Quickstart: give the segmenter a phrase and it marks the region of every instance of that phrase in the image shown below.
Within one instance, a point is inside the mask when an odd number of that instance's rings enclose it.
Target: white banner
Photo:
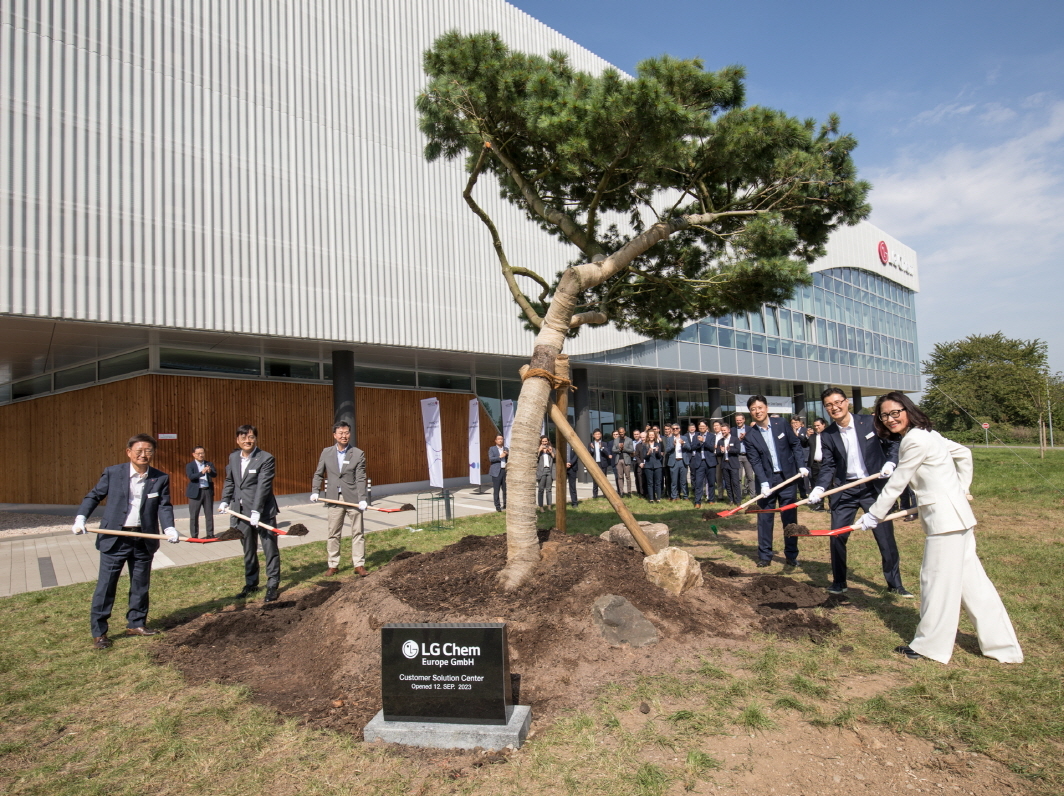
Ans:
[[[788,417],[794,413],[794,406],[793,397],[787,396],[770,396],[764,396],[767,400],[769,412],[772,414],[781,414]],[[738,412],[748,413],[747,402],[751,395],[735,394],[736,405],[731,408]]]
[[[442,451],[442,436],[439,400],[434,397],[421,400],[421,404],[430,484],[433,487],[444,488],[444,475]]]
[[[508,399],[502,401],[502,431],[505,447],[510,447],[512,428],[514,420],[514,404],[513,400]]]
[[[481,459],[479,418],[480,408],[479,399],[473,398],[469,403],[468,439],[469,461],[469,475],[470,483],[479,486],[481,482]]]

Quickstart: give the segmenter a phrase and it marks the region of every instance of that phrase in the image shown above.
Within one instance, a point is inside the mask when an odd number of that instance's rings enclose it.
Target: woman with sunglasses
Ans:
[[[921,571],[920,620],[912,643],[894,650],[914,660],[924,657],[948,664],[953,651],[962,606],[968,613],[976,629],[981,653],[1005,663],[1022,663],[1023,655],[1008,614],[994,586],[986,574],[977,555],[973,529],[977,522],[969,504],[973,468],[971,451],[933,431],[931,422],[904,393],[890,392],[876,399],[874,414],[876,432],[884,439],[900,439],[899,463],[878,498],[855,527],[873,529],[909,485],[914,492],[926,535]]]

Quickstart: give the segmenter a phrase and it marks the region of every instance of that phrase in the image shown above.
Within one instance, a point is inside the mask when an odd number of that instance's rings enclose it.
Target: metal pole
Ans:
[[[1054,447],[1053,425],[1052,416],[1052,410],[1050,388],[1048,374],[1046,378],[1047,398],[1047,404],[1049,423],[1049,441],[1050,449]]]
[[[985,442],[985,447],[989,448],[989,438],[988,429],[984,428]]]

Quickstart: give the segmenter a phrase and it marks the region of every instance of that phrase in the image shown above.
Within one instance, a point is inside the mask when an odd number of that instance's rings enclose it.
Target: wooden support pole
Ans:
[[[569,424],[566,416],[560,412],[558,407],[553,402],[550,406],[551,418],[568,443],[572,445],[578,457],[594,480],[644,553],[649,556],[656,553],[638,522],[592,457],[587,448],[582,445],[575,432]]]
[[[555,528],[562,533],[566,533],[567,521],[567,501],[568,469],[566,465],[568,461],[565,437],[560,427],[556,426],[555,452],[556,494],[555,506],[556,510]],[[559,378],[570,380],[569,356],[564,354],[559,354],[555,361],[555,375]],[[557,389],[555,403],[561,415],[567,418],[569,387]]]

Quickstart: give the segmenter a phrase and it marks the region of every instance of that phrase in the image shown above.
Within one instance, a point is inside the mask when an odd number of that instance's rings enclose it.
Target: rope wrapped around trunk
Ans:
[[[567,389],[574,391],[577,389],[570,380],[556,375],[544,369],[525,366],[522,368],[520,373],[522,380],[534,377],[542,378],[548,381],[553,389]]]

